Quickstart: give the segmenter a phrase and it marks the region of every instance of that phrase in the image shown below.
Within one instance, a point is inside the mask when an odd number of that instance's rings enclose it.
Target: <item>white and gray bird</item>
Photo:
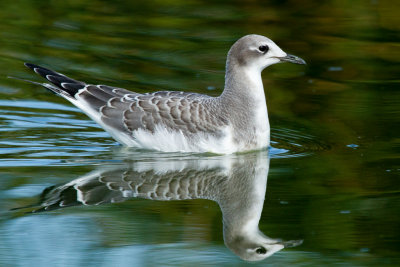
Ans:
[[[63,97],[79,108],[111,135],[118,142],[126,146],[170,152],[176,151],[185,152],[209,152],[223,154],[228,154],[242,151],[255,150],[270,146],[270,129],[267,109],[261,73],[263,69],[273,64],[284,62],[289,62],[299,64],[307,64],[301,58],[285,53],[271,40],[263,36],[253,34],[245,36],[236,41],[228,52],[226,64],[225,86],[221,95],[217,97],[194,93],[175,91],[162,91],[142,94],[119,88],[103,85],[93,85],[72,79],[64,75],[30,63],[24,64],[52,83],[39,83],[44,87]]]

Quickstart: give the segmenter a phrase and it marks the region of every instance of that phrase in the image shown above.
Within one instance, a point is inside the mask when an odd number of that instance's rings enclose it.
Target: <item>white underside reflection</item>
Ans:
[[[283,241],[267,237],[259,229],[259,223],[264,203],[269,165],[269,159],[268,150],[249,153],[189,158],[185,159],[177,157],[162,160],[130,161],[120,165],[104,166],[84,176],[62,185],[45,189],[42,194],[40,203],[33,212],[53,210],[65,207],[80,205],[96,205],[110,203],[121,202],[131,198],[141,198],[165,201],[172,200],[205,199],[216,201],[220,206],[223,217],[223,224],[224,240],[227,247],[244,260],[253,261],[265,259],[285,247],[290,247],[300,245],[302,240]]]

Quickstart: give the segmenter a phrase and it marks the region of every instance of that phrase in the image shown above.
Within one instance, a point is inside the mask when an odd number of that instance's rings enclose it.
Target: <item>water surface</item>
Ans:
[[[103,201],[102,205],[75,206],[30,214],[25,212],[40,209],[40,194],[104,168],[118,168],[135,162],[138,171],[150,171],[162,175],[178,168],[176,176],[189,179],[179,170],[188,168],[191,162],[200,162],[202,167],[191,167],[199,178],[207,170],[220,170],[225,182],[233,165],[260,157],[262,169],[269,167],[269,173],[262,174],[266,187],[265,196],[258,223],[260,231],[271,238],[285,241],[302,240],[302,244],[280,250],[257,264],[312,266],[316,265],[371,266],[398,266],[400,245],[399,142],[400,99],[398,74],[400,25],[398,17],[399,7],[395,1],[288,1],[273,3],[208,1],[136,1],[132,3],[100,1],[75,1],[51,2],[21,0],[1,2],[0,100],[0,266],[43,266],[50,262],[58,266],[84,265],[127,266],[248,265],[224,242],[223,213],[218,201],[201,198],[165,201],[146,198],[128,197],[122,201]],[[268,153],[264,151],[232,156],[224,160],[215,155],[199,154],[161,153],[122,148],[76,108],[40,87],[4,78],[8,75],[40,81],[21,64],[27,62],[41,64],[86,82],[123,87],[139,92],[159,90],[179,90],[218,95],[223,87],[225,57],[229,48],[236,39],[251,32],[269,36],[284,50],[308,61],[307,67],[284,64],[269,67],[263,74],[271,126],[272,147]],[[251,164],[245,164],[248,172],[259,170]],[[31,205],[35,207],[18,210],[10,210]]]

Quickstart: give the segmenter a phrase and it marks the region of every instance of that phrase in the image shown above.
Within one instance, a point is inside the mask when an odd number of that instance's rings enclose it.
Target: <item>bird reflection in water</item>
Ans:
[[[223,217],[223,235],[226,246],[241,258],[248,261],[258,261],[266,258],[286,247],[293,247],[301,244],[302,240],[284,241],[267,237],[259,229],[259,223],[264,203],[269,165],[269,157],[267,149],[262,151],[241,154],[182,158],[172,158],[150,161],[130,161],[123,164],[100,168],[84,176],[62,185],[49,187],[44,190],[39,203],[33,212],[39,212],[80,205],[96,205],[119,202],[132,198],[140,198],[163,201],[197,199],[205,199],[212,200],[218,203],[221,209]]]

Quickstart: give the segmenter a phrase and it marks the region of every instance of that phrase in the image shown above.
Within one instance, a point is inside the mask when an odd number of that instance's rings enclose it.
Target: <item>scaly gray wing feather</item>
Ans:
[[[217,134],[220,127],[227,124],[227,121],[215,114],[211,113],[211,108],[207,106],[206,99],[198,94],[179,92],[157,92],[141,95],[126,95],[122,97],[115,97],[109,100],[107,104],[100,108],[101,117],[104,122],[111,125],[112,124],[119,129],[125,128],[131,133],[136,130],[143,129],[154,132],[157,125],[160,125],[167,129],[175,131],[180,131],[187,135],[194,134],[200,132],[205,132]]]
[[[74,80],[62,74],[53,71],[30,63],[24,64],[53,84],[41,84],[46,88],[67,99],[80,108],[99,124],[108,128],[110,127],[120,132],[132,136],[132,132],[139,129],[154,132],[158,125],[166,129],[173,131],[180,131],[186,135],[195,134],[201,132],[207,132],[208,134],[221,135],[220,127],[228,124],[228,121],[213,106],[213,98],[208,96],[192,93],[163,91],[159,92],[143,94],[136,93],[125,89],[103,85],[90,85],[83,82]]]

